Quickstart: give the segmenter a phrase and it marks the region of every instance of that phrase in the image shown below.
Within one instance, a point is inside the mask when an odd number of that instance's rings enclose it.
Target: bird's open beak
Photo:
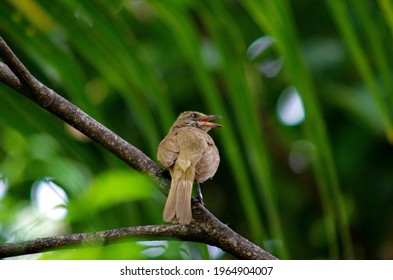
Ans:
[[[221,118],[221,116],[213,115],[207,115],[203,116],[203,117],[199,119],[199,121],[204,123],[203,125],[210,128],[221,127],[222,127],[222,125],[214,123],[209,122],[209,121],[219,118]]]

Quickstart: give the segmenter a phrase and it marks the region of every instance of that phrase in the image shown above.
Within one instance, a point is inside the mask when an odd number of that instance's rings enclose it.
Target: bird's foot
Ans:
[[[203,199],[203,197],[199,195],[196,197],[196,199],[200,204],[204,206],[205,205]]]
[[[201,184],[197,183],[197,192],[198,194],[196,198],[199,203],[203,205],[204,205],[203,197],[200,185]]]

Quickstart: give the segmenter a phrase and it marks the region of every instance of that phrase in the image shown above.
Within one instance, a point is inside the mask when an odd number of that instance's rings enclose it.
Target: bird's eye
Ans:
[[[190,118],[197,119],[198,118],[198,114],[194,113],[193,112],[190,116],[192,117]]]

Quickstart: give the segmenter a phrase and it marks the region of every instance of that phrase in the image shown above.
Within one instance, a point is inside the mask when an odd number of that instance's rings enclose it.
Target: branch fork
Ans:
[[[220,221],[194,198],[192,202],[193,220],[190,225],[150,225],[113,229],[92,233],[77,233],[68,235],[40,238],[30,241],[0,244],[0,258],[64,249],[70,246],[101,244],[105,245],[118,241],[126,242],[130,238],[162,239],[175,238],[187,241],[200,242],[218,247],[240,259],[257,259],[272,260],[277,258],[235,232]],[[132,168],[148,175],[157,182],[157,185],[164,194],[168,194],[169,180],[163,176],[164,172],[158,165],[141,151],[133,146],[85,113],[76,106],[37,80],[20,61],[0,35],[0,57],[4,61],[0,63],[0,81],[31,100],[90,138],[123,161]]]

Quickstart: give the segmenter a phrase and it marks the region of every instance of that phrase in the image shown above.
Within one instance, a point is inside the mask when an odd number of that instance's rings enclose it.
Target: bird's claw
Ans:
[[[200,204],[204,206],[205,205],[203,199],[203,197],[199,195],[196,197],[196,199]]]
[[[198,194],[196,198],[199,203],[203,205],[204,205],[203,197],[200,185],[201,184],[197,183],[197,190]]]

